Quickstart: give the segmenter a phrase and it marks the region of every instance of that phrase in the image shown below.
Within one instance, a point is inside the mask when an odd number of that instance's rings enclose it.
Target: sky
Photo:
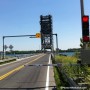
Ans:
[[[44,15],[42,16],[48,15],[52,15],[53,25],[53,33],[57,33],[58,35],[58,45],[59,49],[65,50],[69,48],[80,48],[80,38],[82,37],[81,22],[81,17],[80,4],[80,0],[0,0],[0,51],[2,51],[2,38],[3,36],[20,35],[35,35],[35,34],[40,32],[40,15]],[[13,50],[36,50],[41,49],[41,39],[39,38],[20,37],[18,37],[20,38],[15,37],[17,38],[5,38],[5,45],[10,46],[8,45],[12,45],[14,46]],[[84,11],[86,15],[90,15],[90,0],[84,0]],[[56,49],[55,37],[54,35],[54,46]],[[8,48],[7,50],[9,50]]]

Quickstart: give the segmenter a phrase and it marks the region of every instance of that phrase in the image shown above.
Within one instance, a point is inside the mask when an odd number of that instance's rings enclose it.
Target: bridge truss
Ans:
[[[40,18],[40,22],[41,28],[40,33],[41,31],[41,50],[44,51],[47,49],[51,49],[52,52],[53,50],[53,36],[52,23],[52,16],[51,15],[43,16],[41,14]]]

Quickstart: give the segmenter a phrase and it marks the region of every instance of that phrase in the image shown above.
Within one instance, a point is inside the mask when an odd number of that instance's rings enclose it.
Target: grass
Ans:
[[[81,77],[85,77],[85,82],[89,82],[90,84],[90,67],[89,67],[86,65],[81,66],[79,65],[71,65],[73,64],[77,64],[77,61],[78,57],[74,56],[68,56],[56,55],[55,58],[55,62],[58,63],[62,63],[66,65],[62,66],[63,70],[67,73],[68,77],[72,78],[75,79],[73,78],[78,78],[80,76]],[[67,86],[67,84],[64,85],[62,82],[63,82],[64,78],[61,74],[60,76],[60,73],[55,67],[54,71],[56,84],[57,86],[57,90],[61,90],[61,88],[59,87],[63,86]]]
[[[54,67],[54,76],[56,84],[57,90],[62,90],[62,87],[68,86],[68,84],[66,80],[64,79],[63,75],[62,75],[57,67]],[[55,63],[54,60],[54,58],[52,58],[52,62]]]
[[[54,67],[54,76],[56,84],[57,90],[61,90],[61,88],[60,88],[62,84],[61,83],[59,75],[59,72],[58,72],[56,67]]]
[[[0,65],[7,63],[9,63],[17,60],[15,59],[11,59],[13,60],[3,61],[5,62],[0,62]]]
[[[62,75],[57,67],[54,67],[54,76],[56,84],[57,90],[62,90],[62,87],[69,86],[69,85],[66,80],[65,80],[63,75]]]
[[[66,56],[56,55],[55,58],[56,62],[57,62],[61,63],[59,62],[64,63],[76,63],[77,61],[77,57],[71,56]]]

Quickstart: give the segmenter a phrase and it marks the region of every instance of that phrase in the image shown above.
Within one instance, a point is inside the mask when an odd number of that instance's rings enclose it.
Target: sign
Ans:
[[[41,38],[41,34],[40,33],[36,33],[36,38]]]

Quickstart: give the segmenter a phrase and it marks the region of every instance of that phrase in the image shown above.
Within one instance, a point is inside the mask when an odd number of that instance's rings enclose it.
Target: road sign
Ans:
[[[40,33],[36,33],[36,38],[41,38],[41,34]]]
[[[4,45],[4,46],[5,51],[8,47],[7,45]]]

